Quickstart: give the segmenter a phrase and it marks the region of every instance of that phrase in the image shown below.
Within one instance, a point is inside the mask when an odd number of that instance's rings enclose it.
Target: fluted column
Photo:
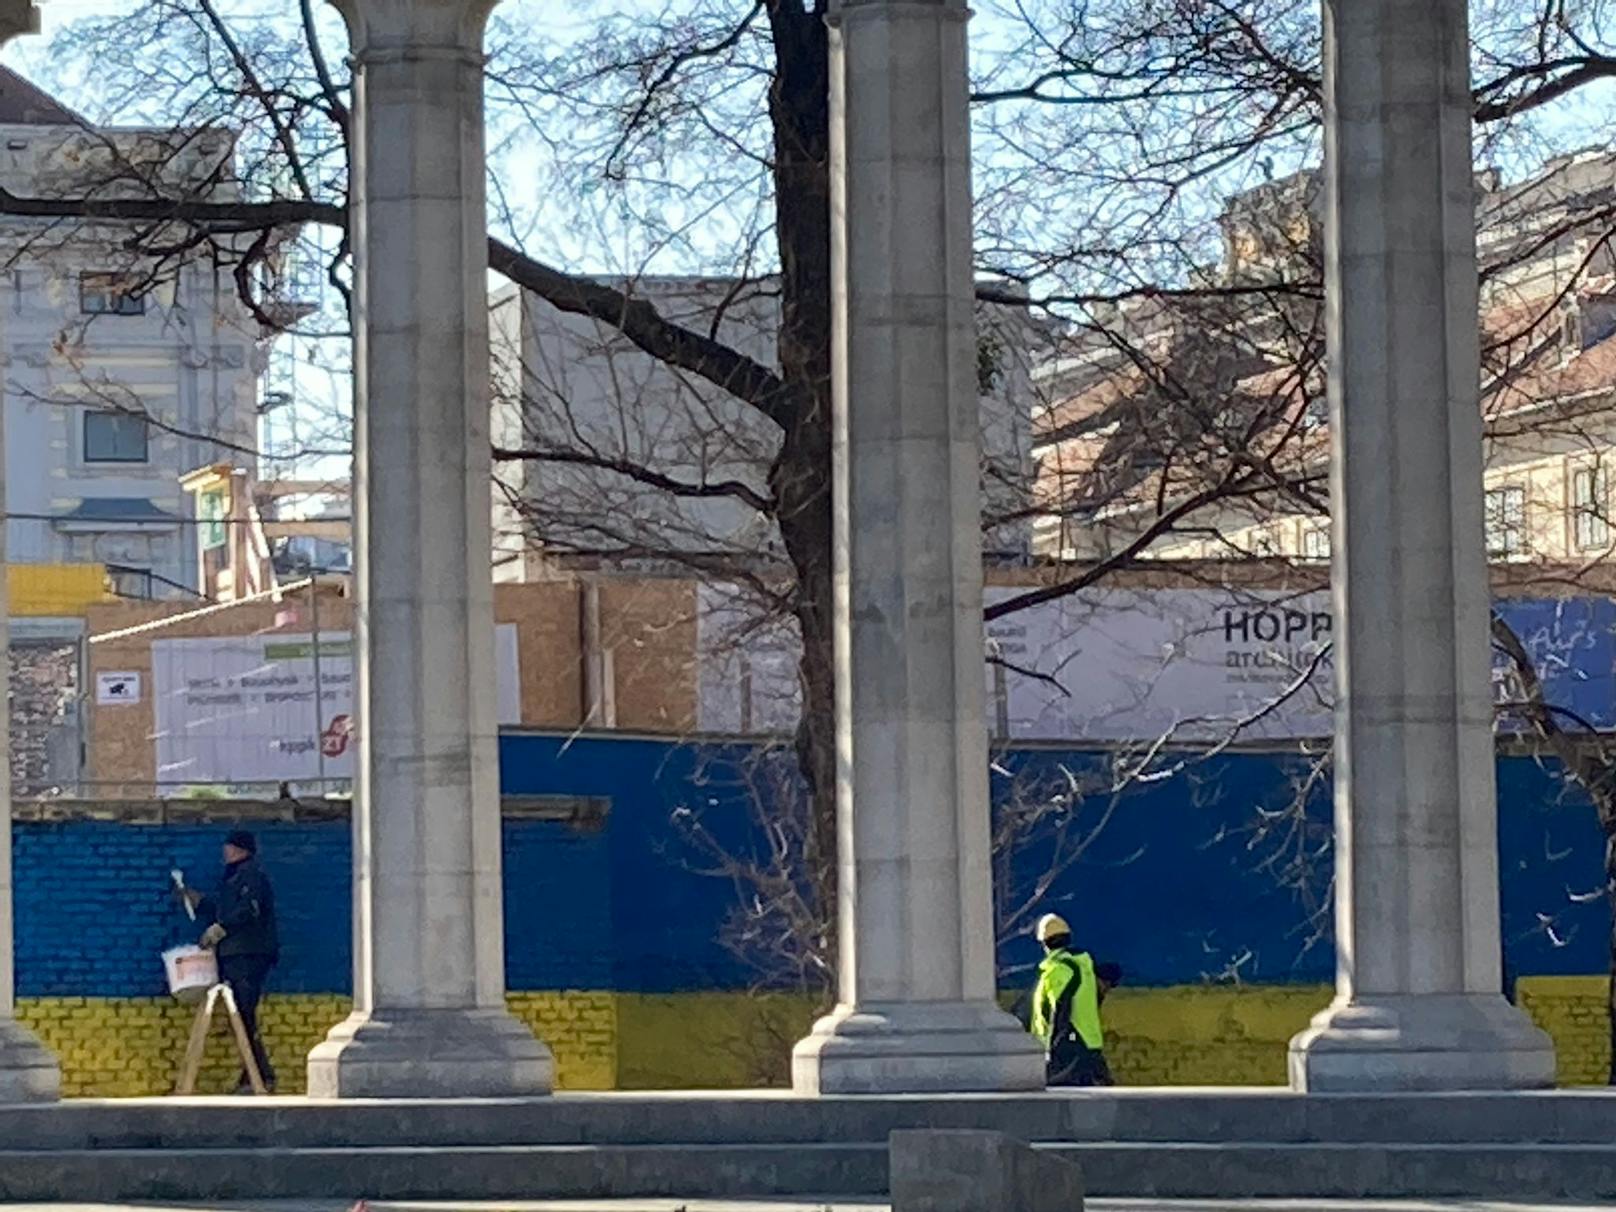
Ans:
[[[507,1095],[548,1092],[552,1081],[551,1054],[504,1007],[501,859],[491,573],[483,89],[483,29],[496,0],[336,0],[348,23],[354,63],[353,240],[356,262],[355,499],[359,739],[354,811],[355,1011],[308,1058],[309,1091],[316,1096]]]
[[[810,1094],[1028,1089],[1043,1086],[1042,1051],[996,1003],[988,803],[979,485],[980,423],[976,384],[965,0],[840,0],[831,13],[833,347],[839,859],[840,1005],[796,1048],[793,1071],[797,1091]]]
[[[60,1072],[55,1058],[15,1019],[13,882],[12,875],[10,747],[8,696],[0,693],[0,927],[0,1103],[55,1100],[60,1094]],[[30,0],[0,0],[0,46],[21,34],[38,32],[39,13]],[[9,591],[5,576],[0,576],[0,688],[7,684],[10,671],[9,626]],[[0,501],[4,501],[5,469],[4,424],[0,422]],[[0,520],[0,573],[6,570],[5,523]],[[4,399],[0,397],[0,418],[4,417]]]
[[[1499,885],[1488,632],[1489,597],[1483,531],[1477,292],[1466,0],[1327,0],[1325,5],[1326,281],[1335,558],[1337,999],[1291,1046],[1291,1083],[1307,1091],[1485,1089],[1551,1085],[1555,1064],[1549,1039],[1501,997]]]

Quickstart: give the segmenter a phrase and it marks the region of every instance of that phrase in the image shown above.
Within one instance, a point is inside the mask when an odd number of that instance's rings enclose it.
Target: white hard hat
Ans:
[[[1035,932],[1037,940],[1041,943],[1046,943],[1052,938],[1064,935],[1069,936],[1071,932],[1069,925],[1063,917],[1053,913],[1043,915],[1039,920]]]

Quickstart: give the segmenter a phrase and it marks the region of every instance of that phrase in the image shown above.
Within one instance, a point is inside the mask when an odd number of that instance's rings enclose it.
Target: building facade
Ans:
[[[520,580],[541,576],[550,557],[582,555],[612,564],[707,559],[756,566],[782,557],[778,532],[755,500],[769,496],[768,472],[778,446],[778,429],[755,408],[649,357],[608,324],[562,312],[538,297],[509,286],[491,298],[493,439],[496,450],[494,508],[496,578]],[[1031,468],[1032,371],[1050,337],[1020,308],[986,304],[979,309],[977,359],[982,423],[985,546],[991,559],[1024,560],[1032,547],[1026,507]],[[774,367],[780,300],[776,281],[681,277],[650,277],[611,283],[632,298],[649,300],[666,319],[715,338],[764,366]]]
[[[1304,285],[1317,277],[1321,234],[1315,178],[1306,173],[1232,199],[1222,220],[1225,254],[1211,285],[1301,284],[1296,293],[1135,307],[1114,317],[1114,340],[1078,339],[1040,369],[1034,447],[1040,512],[1034,544],[1040,555],[1056,561],[1107,560],[1145,538],[1142,558],[1213,561],[1283,559],[1324,564],[1332,554],[1327,502],[1329,439],[1320,312]],[[1610,516],[1612,460],[1616,458],[1616,270],[1602,217],[1616,182],[1616,154],[1593,150],[1553,159],[1526,180],[1506,186],[1494,170],[1478,174],[1479,247],[1483,258],[1481,304],[1487,546],[1495,564],[1590,564],[1610,555],[1616,542]],[[1240,481],[1240,463],[1263,463],[1271,475]]]
[[[140,598],[189,596],[198,580],[191,500],[179,485],[182,474],[224,458],[250,465],[256,454],[258,381],[263,369],[267,333],[240,300],[232,266],[204,254],[162,259],[127,252],[128,226],[12,216],[0,220],[0,315],[5,364],[7,551],[13,563],[104,563],[118,594]],[[217,201],[235,196],[229,132],[95,128],[20,78],[0,71],[0,186],[20,197],[193,195],[200,189]]]

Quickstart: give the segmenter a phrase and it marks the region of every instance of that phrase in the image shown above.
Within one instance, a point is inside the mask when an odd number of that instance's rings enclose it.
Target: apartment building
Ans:
[[[127,225],[0,215],[0,342],[5,358],[7,558],[16,564],[104,563],[118,593],[136,598],[186,596],[199,580],[193,502],[179,482],[183,473],[225,459],[250,466],[256,449],[258,383],[265,364],[267,333],[240,300],[232,268],[203,253],[158,260],[129,252]],[[231,170],[234,143],[229,131],[97,128],[13,72],[0,69],[0,186],[18,197],[197,195],[226,201],[237,193]]]
[[[1304,295],[1154,303],[1117,314],[1113,341],[1085,335],[1040,369],[1034,447],[1040,515],[1034,543],[1040,555],[1059,560],[1103,560],[1134,549],[1140,558],[1213,561],[1276,558],[1323,562],[1331,556],[1327,507],[1329,440],[1319,308]],[[1591,563],[1612,553],[1611,478],[1616,472],[1616,262],[1610,247],[1610,203],[1616,195],[1616,154],[1600,150],[1559,157],[1519,184],[1505,185],[1494,171],[1478,176],[1487,543],[1494,562]],[[1316,273],[1320,232],[1314,179],[1304,174],[1233,199],[1224,213],[1222,283],[1248,283]],[[1273,474],[1239,477],[1259,465]]]
[[[565,313],[513,286],[495,293],[490,305],[494,357],[492,434],[496,450],[494,510],[496,577],[507,580],[541,579],[557,557],[581,557],[616,567],[699,560],[757,565],[782,558],[779,536],[754,499],[768,496],[768,470],[778,448],[779,430],[757,410],[689,373],[677,371],[641,352],[609,324]],[[1032,371],[1050,336],[1020,308],[994,304],[980,308],[976,356],[981,390],[985,547],[999,560],[1025,560],[1032,546],[1026,507],[1031,475]],[[611,283],[631,297],[652,302],[663,316],[697,332],[710,335],[764,366],[775,366],[780,302],[776,281],[660,276]]]

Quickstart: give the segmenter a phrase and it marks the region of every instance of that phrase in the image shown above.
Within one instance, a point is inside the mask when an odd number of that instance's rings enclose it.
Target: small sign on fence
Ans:
[[[141,700],[142,680],[140,672],[98,672],[96,680],[96,701],[98,705],[138,704]]]

